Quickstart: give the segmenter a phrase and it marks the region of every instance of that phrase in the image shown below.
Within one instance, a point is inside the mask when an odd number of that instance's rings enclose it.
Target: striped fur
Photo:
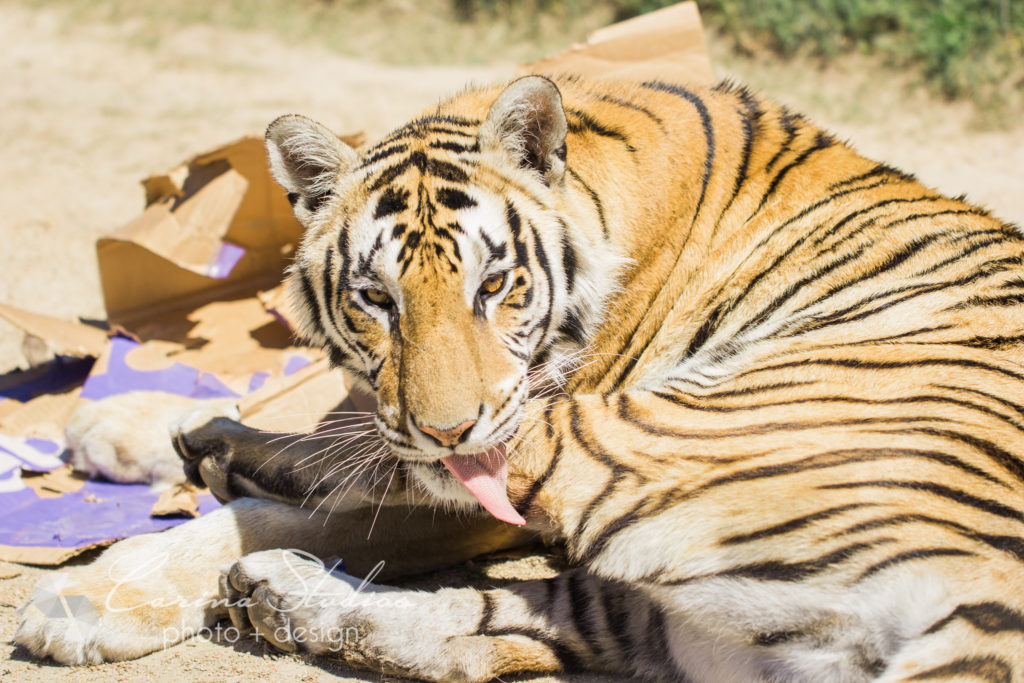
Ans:
[[[477,635],[513,634],[532,666],[496,666],[483,677],[523,669],[591,668],[689,680],[1024,680],[1024,239],[1020,231],[961,199],[946,198],[892,167],[865,159],[808,121],[731,84],[703,90],[665,83],[598,83],[559,79],[567,126],[564,174],[548,179],[543,164],[487,147],[479,131],[499,90],[468,91],[365,150],[314,215],[292,276],[310,334],[344,366],[365,377],[381,398],[380,428],[412,479],[448,502],[468,500],[435,464],[444,449],[423,446],[408,434],[409,404],[449,424],[468,416],[450,410],[456,393],[503,404],[509,428],[480,436],[461,453],[479,451],[509,437],[509,498],[534,528],[561,539],[583,569],[543,584],[483,593]],[[474,264],[487,252],[502,251],[517,279],[485,316],[454,312],[487,273]],[[391,322],[355,302],[360,266],[399,303]],[[542,362],[569,368],[557,394],[527,395],[527,372]],[[437,372],[421,370],[406,348],[418,342],[436,357]],[[460,315],[466,329],[431,337]],[[487,372],[510,356],[523,361],[506,363],[499,378]],[[512,622],[496,628],[503,602]]]

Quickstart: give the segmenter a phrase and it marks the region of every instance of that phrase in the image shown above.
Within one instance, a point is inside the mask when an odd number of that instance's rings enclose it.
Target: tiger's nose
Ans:
[[[471,427],[476,424],[477,419],[470,419],[450,429],[443,430],[425,425],[417,425],[418,429],[429,436],[441,446],[449,447],[460,443],[467,434]]]

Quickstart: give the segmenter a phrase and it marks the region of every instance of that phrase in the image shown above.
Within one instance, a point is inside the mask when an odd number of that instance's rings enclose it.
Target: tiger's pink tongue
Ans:
[[[510,503],[506,494],[507,474],[507,461],[503,447],[499,446],[486,452],[472,455],[453,455],[442,458],[441,462],[494,517],[510,524],[525,525],[526,521]]]

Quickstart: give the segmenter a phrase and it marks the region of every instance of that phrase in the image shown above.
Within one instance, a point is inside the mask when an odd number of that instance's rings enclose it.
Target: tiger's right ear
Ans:
[[[288,193],[288,197],[299,220],[304,223],[332,192],[337,177],[355,166],[359,159],[358,154],[327,128],[311,119],[298,115],[285,115],[272,122],[267,130],[265,139],[271,173],[277,181]]]

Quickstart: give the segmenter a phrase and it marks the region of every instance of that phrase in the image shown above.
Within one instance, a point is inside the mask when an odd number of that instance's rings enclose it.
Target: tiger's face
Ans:
[[[565,318],[579,319],[571,307],[570,287],[575,278],[578,258],[558,209],[565,158],[566,125],[558,91],[548,80],[536,78],[514,83],[495,100],[484,120],[444,114],[417,119],[360,156],[320,125],[298,116],[281,117],[271,125],[267,136],[272,172],[286,189],[306,233],[290,273],[291,290],[307,336],[327,349],[334,361],[363,377],[378,395],[377,428],[410,473],[434,495],[450,500],[489,502],[469,482],[491,478],[504,489],[504,452],[500,446],[516,432],[529,391],[528,374],[532,360],[559,338]]]
[[[348,366],[366,378],[378,397],[377,427],[396,454],[412,462],[430,463],[448,455],[480,453],[506,440],[514,432],[527,391],[527,364],[544,336],[537,323],[550,312],[550,286],[528,244],[539,237],[523,235],[524,221],[518,210],[479,186],[453,184],[410,167],[402,183],[393,183],[380,193],[359,194],[348,206],[342,198],[323,207],[329,221],[343,230],[326,230],[321,241],[302,255],[320,271],[321,287],[328,286],[333,301],[323,301],[326,324],[338,332],[328,337],[345,355]]]

